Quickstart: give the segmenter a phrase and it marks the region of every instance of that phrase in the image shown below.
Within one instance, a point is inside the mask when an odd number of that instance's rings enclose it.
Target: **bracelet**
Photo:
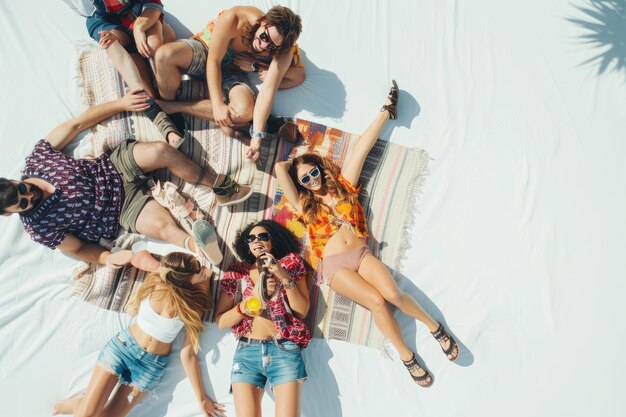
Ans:
[[[264,132],[255,132],[253,136],[256,137],[260,137],[258,138],[264,139],[266,137],[266,133]]]
[[[293,289],[295,287],[296,283],[294,279],[292,278],[288,280],[287,283],[283,283],[284,287],[287,289]]]
[[[239,302],[236,306],[236,309],[238,313],[244,316],[248,316],[246,314],[242,312],[240,307],[240,303]]]

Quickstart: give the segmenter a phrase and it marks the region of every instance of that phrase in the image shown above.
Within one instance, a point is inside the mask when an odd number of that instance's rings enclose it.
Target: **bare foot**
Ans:
[[[81,401],[85,394],[80,394],[73,397],[67,398],[63,400],[58,401],[53,408],[52,415],[65,414],[73,414],[74,410],[76,410]]]

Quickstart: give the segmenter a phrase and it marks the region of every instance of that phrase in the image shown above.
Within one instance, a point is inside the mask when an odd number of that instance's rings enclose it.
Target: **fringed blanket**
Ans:
[[[306,229],[294,216],[284,199],[273,174],[273,166],[277,162],[314,150],[341,163],[349,153],[358,136],[303,120],[296,120],[304,141],[298,146],[274,139],[264,141],[259,160],[253,165],[243,155],[244,149],[241,142],[224,136],[212,123],[189,117],[190,135],[181,150],[202,166],[209,165],[218,172],[229,172],[241,183],[252,184],[254,191],[252,197],[244,203],[230,208],[217,209],[213,194],[205,187],[185,183],[175,178],[168,178],[178,184],[182,192],[194,200],[216,226],[225,259],[220,266],[225,270],[236,257],[231,247],[237,230],[250,222],[273,217],[307,242]],[[410,226],[416,209],[416,201],[426,170],[428,158],[423,150],[407,148],[379,140],[368,156],[360,178],[362,186],[361,199],[367,216],[371,235],[369,244],[374,254],[393,270],[398,269],[408,247]],[[311,309],[309,315],[309,323],[315,337],[342,340],[378,348],[382,347],[384,339],[374,324],[370,312],[337,294],[324,285],[317,287],[315,276],[316,259],[307,251],[306,256],[311,268]],[[145,275],[129,266],[115,272],[107,267],[83,264],[76,269],[74,295],[106,309],[122,310],[138,288]],[[123,83],[111,65],[105,52],[93,43],[80,45],[79,68],[83,99],[90,106],[122,96]],[[150,121],[142,114],[122,114],[101,125],[87,139],[91,155],[97,155],[113,147],[128,136],[140,140],[163,140]],[[183,95],[188,99],[203,97],[205,93],[204,84],[196,82],[184,82]],[[124,234],[114,242],[116,246],[128,247],[140,238],[136,235]],[[216,280],[221,277],[222,270],[216,270]],[[216,299],[218,285],[213,285]]]

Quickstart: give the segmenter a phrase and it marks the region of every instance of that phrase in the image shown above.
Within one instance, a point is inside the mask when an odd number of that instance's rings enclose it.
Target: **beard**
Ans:
[[[31,201],[32,207],[26,211],[20,213],[20,214],[25,215],[26,215],[32,212],[38,207],[42,200],[43,195],[43,191],[37,186],[33,184],[29,183],[29,187],[31,192],[33,193],[33,198],[32,196]]]

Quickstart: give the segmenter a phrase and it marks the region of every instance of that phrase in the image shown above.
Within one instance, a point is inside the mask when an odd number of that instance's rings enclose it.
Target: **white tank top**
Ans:
[[[154,311],[150,304],[148,295],[141,303],[137,317],[137,324],[142,330],[159,341],[166,343],[171,343],[176,337],[180,330],[184,327],[184,323],[178,317],[172,318],[167,318],[160,315]]]

